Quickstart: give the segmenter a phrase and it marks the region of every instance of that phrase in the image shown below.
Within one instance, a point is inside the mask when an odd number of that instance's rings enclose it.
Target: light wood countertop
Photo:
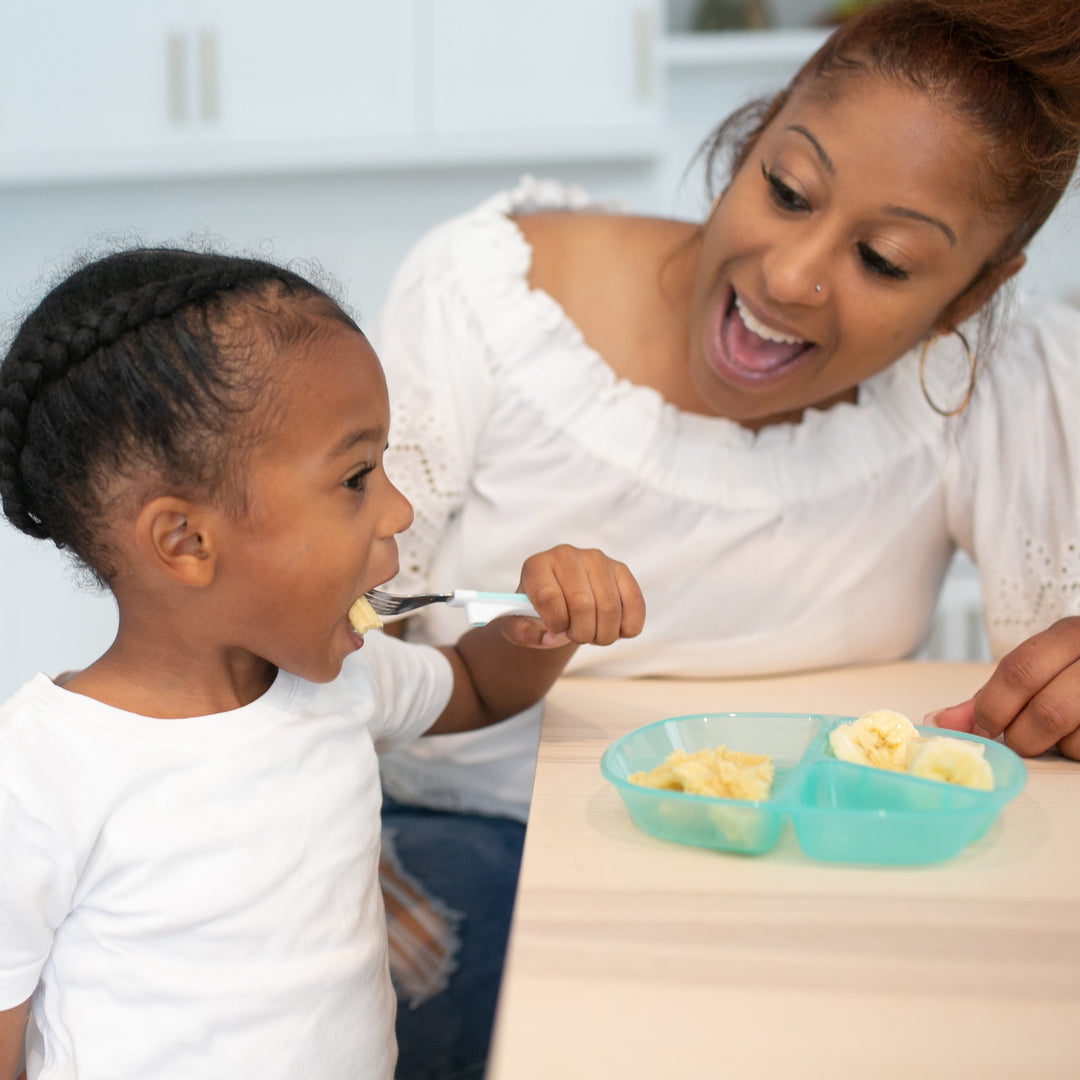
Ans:
[[[663,1080],[680,1077],[889,1080],[894,1077],[1080,1079],[1080,764],[1050,755],[1028,762],[1029,782],[984,836],[950,861],[911,868],[818,863],[802,854],[788,825],[771,853],[748,858],[654,840],[632,823],[614,787],[599,772],[601,752],[618,736],[652,720],[694,712],[784,711],[857,715],[875,708],[897,709],[919,724],[927,711],[968,698],[990,675],[989,665],[910,663],[762,679],[705,681],[563,678],[548,698],[509,950],[487,1080]]]

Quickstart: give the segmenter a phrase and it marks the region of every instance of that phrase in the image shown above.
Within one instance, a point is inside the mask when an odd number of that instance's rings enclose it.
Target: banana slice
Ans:
[[[351,606],[348,613],[348,617],[353,630],[361,635],[369,631],[382,627],[383,623],[380,617],[375,613],[366,597],[360,597]]]
[[[943,736],[911,739],[907,744],[907,771],[910,775],[981,790],[992,790],[994,786],[993,769],[984,756],[984,748],[979,743]]]
[[[907,765],[906,743],[917,736],[916,728],[906,716],[890,710],[877,710],[865,714],[856,720],[833,729],[829,736],[830,748],[838,759],[854,763],[903,772]]]

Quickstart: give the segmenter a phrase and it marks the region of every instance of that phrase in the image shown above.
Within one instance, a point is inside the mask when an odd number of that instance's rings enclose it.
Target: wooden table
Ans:
[[[967,698],[991,672],[985,664],[907,663],[767,679],[713,681],[562,679],[548,699],[509,950],[487,1080],[665,1080],[682,1077],[886,1080],[933,1077],[1033,1080],[1080,1079],[1080,765],[1050,754],[1029,763],[1029,782],[986,835],[951,861],[920,867],[894,868],[823,864],[802,855],[788,826],[772,853],[749,858],[664,843],[637,829],[598,767],[603,749],[619,735],[654,719],[700,711],[801,711],[856,715],[874,708],[896,708],[920,724],[926,711]]]

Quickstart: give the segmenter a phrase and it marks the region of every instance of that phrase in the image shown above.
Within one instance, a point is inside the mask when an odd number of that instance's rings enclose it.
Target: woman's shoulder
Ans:
[[[525,176],[517,186],[497,193],[471,209],[431,228],[415,243],[396,275],[399,284],[450,273],[467,288],[496,279],[513,279],[556,295],[579,290],[586,281],[596,288],[598,273],[607,277],[626,264],[627,255],[652,242],[666,245],[694,228],[686,223],[630,213],[616,203],[594,201],[582,187]]]
[[[1019,294],[1009,305],[984,356],[978,360],[971,403],[956,421],[953,444],[957,452],[950,460],[956,476],[951,485],[964,506],[976,499],[989,506],[1008,501],[1018,491],[1039,491],[1045,496],[1071,479],[1080,464],[1080,429],[1073,420],[1080,408],[1080,311],[1062,302],[1046,298]],[[1051,497],[1062,496],[1071,503],[1072,495],[1061,490]]]
[[[995,408],[1010,413],[1018,410],[1034,396],[1049,395],[1060,403],[1080,405],[1080,309],[1055,299],[1019,293],[1009,306],[976,378],[975,402],[985,408]]]
[[[580,188],[526,178],[514,189],[498,193],[476,207],[431,229],[416,243],[396,273],[379,327],[383,335],[407,325],[410,337],[459,337],[501,366],[553,344],[579,351],[587,346],[594,361],[602,357],[609,365],[619,352],[611,334],[612,327],[626,335],[630,312],[646,317],[648,303],[655,303],[664,254],[694,229],[685,223],[629,214],[614,205],[595,202]]]
[[[515,219],[523,215],[541,216],[591,210],[598,213],[603,211],[603,206],[593,202],[582,188],[550,180],[537,180],[526,176],[516,187],[497,192],[477,205],[430,228],[414,243],[395,276],[400,281],[460,266],[495,267],[505,269],[515,265],[523,275],[528,270],[527,247]]]
[[[624,213],[611,213],[589,208],[577,212],[547,211],[516,214],[512,218],[532,252],[528,278],[532,287],[545,290],[568,309],[594,310],[608,300],[625,301],[627,292],[643,289],[650,293],[658,292],[660,276],[665,262],[682,247],[691,244],[699,233],[697,225],[672,219]],[[621,315],[624,320],[628,311],[622,305]]]
[[[1049,297],[1020,293],[1007,312],[1002,330],[999,351],[1006,360],[1021,358],[1035,351],[1053,364],[1064,360],[1074,371],[1080,354],[1080,307]]]

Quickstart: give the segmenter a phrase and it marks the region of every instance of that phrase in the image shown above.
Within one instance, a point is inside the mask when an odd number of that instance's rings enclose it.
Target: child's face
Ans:
[[[776,418],[840,397],[869,376],[885,368],[934,329],[949,303],[965,291],[1005,235],[1007,223],[990,218],[976,198],[979,162],[986,151],[982,138],[916,91],[869,76],[853,76],[833,99],[797,92],[761,134],[706,225],[691,307],[690,371],[700,396],[720,414],[743,422]]]
[[[267,405],[268,433],[254,453],[245,474],[247,511],[225,526],[229,542],[221,553],[219,578],[225,591],[218,606],[237,646],[283,669],[316,682],[336,677],[346,655],[362,646],[362,638],[352,630],[346,613],[355,599],[398,573],[396,535],[412,523],[412,507],[388,479],[382,465],[389,421],[386,385],[378,359],[364,337],[342,324],[325,320],[315,336],[281,359],[281,379],[270,383],[273,394]]]

